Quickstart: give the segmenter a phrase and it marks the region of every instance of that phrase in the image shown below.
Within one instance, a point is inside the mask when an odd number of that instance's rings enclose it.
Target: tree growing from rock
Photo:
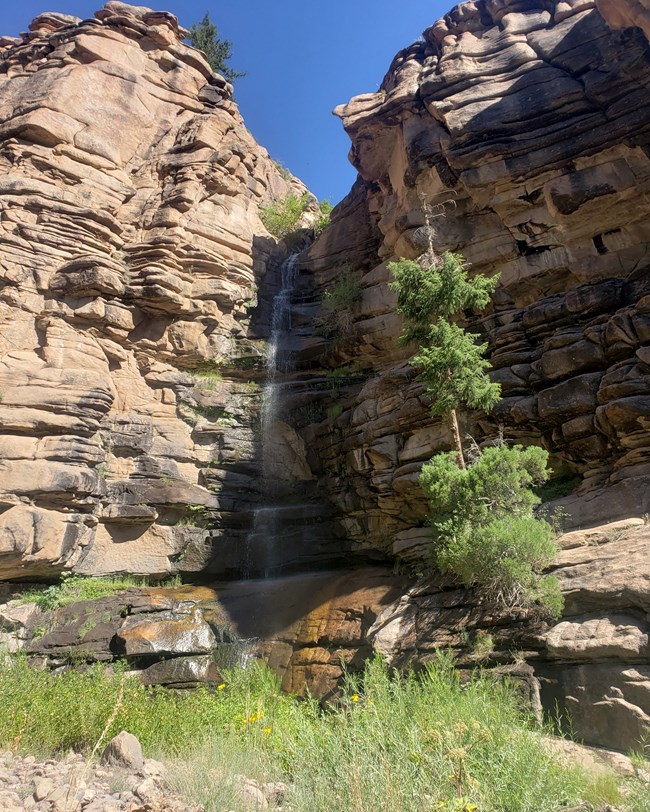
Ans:
[[[234,71],[227,63],[232,58],[232,41],[220,38],[217,26],[212,22],[208,12],[202,21],[193,25],[189,30],[188,39],[193,46],[202,51],[213,70],[223,75],[227,80],[232,82],[236,79],[245,76],[245,72]]]
[[[535,516],[534,509],[540,501],[531,488],[548,479],[548,453],[540,447],[509,447],[503,443],[483,450],[467,467],[456,414],[460,406],[489,411],[500,398],[500,386],[491,382],[487,372],[491,365],[485,358],[486,345],[478,342],[479,336],[465,330],[450,319],[469,309],[484,310],[499,279],[478,275],[469,279],[462,256],[446,251],[438,262],[427,265],[404,258],[387,266],[395,278],[391,285],[398,291],[398,310],[405,322],[404,343],[418,342],[419,349],[412,362],[431,400],[432,416],[449,416],[455,451],[436,455],[422,470],[419,481],[429,503],[433,540],[433,561],[440,571],[453,573],[468,586],[480,584],[489,598],[506,607],[541,607],[552,616],[560,615],[563,603],[557,578],[541,575],[557,553],[551,525]]]
[[[387,266],[395,278],[391,285],[398,291],[398,311],[405,321],[406,329],[403,338],[404,343],[418,342],[421,347],[411,363],[418,369],[430,399],[432,415],[449,417],[459,467],[464,468],[465,462],[457,415],[459,405],[488,412],[500,398],[500,385],[491,382],[487,374],[490,364],[484,357],[486,345],[477,342],[478,335],[468,332],[452,321],[451,317],[470,309],[483,310],[488,303],[498,281],[498,276],[490,278],[480,275],[469,279],[462,256],[446,251],[438,264],[424,265],[415,261],[402,259]]]

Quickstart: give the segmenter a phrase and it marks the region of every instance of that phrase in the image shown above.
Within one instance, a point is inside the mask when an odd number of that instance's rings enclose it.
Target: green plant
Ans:
[[[189,30],[187,40],[196,48],[202,51],[213,70],[223,75],[228,81],[232,82],[236,79],[245,76],[244,72],[236,72],[225,63],[232,58],[232,43],[228,40],[220,38],[217,26],[212,22],[208,12],[200,22],[193,25]]]
[[[477,660],[484,660],[489,658],[494,651],[494,638],[489,632],[479,629],[476,633],[472,645],[472,652]]]
[[[199,365],[196,370],[192,372],[192,376],[196,382],[202,389],[213,390],[217,387],[217,384],[223,380],[223,372],[213,363],[206,363]]]
[[[292,181],[294,178],[293,174],[279,160],[274,160],[273,163],[278,172],[283,179],[288,182]]]
[[[337,418],[342,414],[343,408],[340,404],[335,404],[327,408],[326,414],[329,419],[333,420]]]
[[[22,603],[35,603],[42,609],[48,611],[82,601],[95,600],[110,596],[120,591],[133,587],[143,588],[150,585],[149,579],[130,576],[109,576],[99,577],[77,576],[68,576],[64,574],[60,583],[41,588],[33,588],[26,591],[19,596]],[[171,586],[180,584],[180,579],[175,577],[164,581],[162,585]]]
[[[468,277],[463,256],[446,251],[438,263],[426,266],[415,261],[403,259],[388,264],[388,268],[395,279],[390,286],[398,292],[398,311],[405,321],[406,329],[402,339],[404,343],[418,342],[420,348],[412,362],[419,371],[419,375],[432,402],[431,411],[434,416],[445,415],[449,417],[458,466],[464,467],[465,463],[457,416],[459,405],[489,411],[500,398],[500,385],[491,382],[486,372],[491,365],[484,357],[487,345],[477,343],[478,335],[466,331],[449,319],[468,309],[483,310],[488,303],[498,281],[498,276],[488,278],[482,275]]]
[[[207,508],[203,505],[196,505],[188,504],[185,507],[183,516],[176,522],[176,526],[181,526],[206,527],[209,519],[209,514]]]
[[[595,804],[610,803],[618,787],[558,761],[545,743],[546,730],[538,728],[521,704],[513,687],[476,674],[462,685],[449,657],[441,654],[418,675],[392,675],[379,659],[370,663],[363,674],[348,678],[337,705],[324,710],[310,697],[300,702],[280,692],[277,678],[261,664],[226,671],[221,685],[180,694],[146,687],[117,667],[112,673],[97,664],[82,672],[71,670],[58,674],[30,668],[25,657],[5,658],[0,664],[0,747],[40,753],[64,752],[70,748],[90,754],[96,744],[125,729],[139,738],[147,756],[172,759],[168,766],[170,786],[188,802],[205,804],[206,812],[243,811],[244,798],[227,788],[237,789],[237,775],[287,784],[283,804],[296,812],[417,812],[439,810],[461,812],[553,812],[588,800]],[[620,812],[647,812],[648,803],[626,807],[623,795]],[[642,797],[641,786],[631,782],[630,795]]]
[[[484,450],[472,464],[462,470],[457,466],[455,453],[439,454],[423,467],[419,480],[429,504],[433,537],[433,560],[442,571],[454,573],[468,586],[480,584],[490,598],[505,606],[540,606],[553,616],[561,614],[562,600],[557,579],[540,574],[558,552],[550,523],[534,517],[533,510],[540,501],[531,488],[548,478],[547,452],[536,446],[510,448],[502,444]]]
[[[319,215],[313,227],[315,235],[316,236],[320,235],[325,228],[329,225],[331,213],[334,207],[329,200],[324,200],[319,202],[318,206],[319,210]]]
[[[301,195],[291,194],[267,206],[260,208],[260,218],[265,227],[275,238],[282,239],[297,229],[299,221],[309,204],[311,197],[307,192]]]
[[[360,272],[353,270],[348,264],[341,268],[338,276],[324,291],[322,297],[322,312],[317,322],[317,326],[321,328],[325,336],[336,339],[345,338],[352,330],[354,319],[354,310],[361,300],[362,295],[361,276]]]

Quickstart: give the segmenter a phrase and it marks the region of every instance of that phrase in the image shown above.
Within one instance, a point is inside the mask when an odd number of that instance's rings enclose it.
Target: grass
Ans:
[[[202,369],[192,373],[192,376],[195,380],[197,385],[202,389],[210,391],[215,390],[220,382],[223,381],[223,375],[220,370]]]
[[[129,576],[96,577],[70,576],[63,579],[60,583],[41,588],[32,588],[20,595],[21,603],[35,603],[42,609],[48,611],[82,601],[99,599],[113,595],[122,590],[132,587],[146,587],[150,585],[149,579]],[[164,582],[163,586],[174,586],[180,584],[180,578],[176,577]]]
[[[444,656],[418,676],[392,676],[379,660],[370,664],[362,678],[349,680],[338,705],[325,711],[311,699],[300,702],[280,692],[274,674],[259,664],[229,671],[217,690],[198,689],[185,695],[145,688],[135,679],[93,667],[82,673],[70,670],[59,675],[31,669],[23,658],[6,658],[0,667],[0,747],[46,753],[74,748],[89,752],[112,715],[121,688],[124,694],[106,737],[126,728],[140,739],[147,755],[170,759],[170,785],[188,802],[204,804],[207,811],[244,810],[236,778],[240,774],[263,781],[284,781],[287,785],[286,805],[296,812],[513,812],[552,812],[584,802],[615,803],[620,811],[648,812],[641,789],[631,784],[627,803],[616,782],[588,776],[583,770],[560,764],[544,744],[544,731],[536,727],[520,705],[513,689],[478,674],[462,687],[450,660]]]

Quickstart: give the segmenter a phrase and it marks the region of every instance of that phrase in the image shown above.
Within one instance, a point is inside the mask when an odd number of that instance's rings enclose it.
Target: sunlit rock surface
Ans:
[[[264,657],[281,678],[284,690],[326,698],[335,696],[344,670],[358,671],[373,651],[366,634],[382,611],[386,610],[405,590],[406,580],[381,567],[368,569],[307,573],[275,578],[214,584],[209,587],[128,589],[112,597],[77,603],[48,612],[14,600],[0,606],[0,643],[30,655],[32,662],[52,667],[121,658],[133,669],[141,672],[144,683],[183,687],[222,681],[222,669],[243,666],[253,657]]]
[[[290,193],[305,194],[303,184],[282,174],[245,128],[225,80],[213,72],[199,52],[182,43],[184,32],[172,14],[110,1],[89,20],[51,13],[37,16],[22,39],[3,38],[0,48],[0,188],[2,193],[0,283],[0,579],[52,579],[65,569],[87,574],[122,572],[158,575],[219,565],[221,540],[240,541],[247,499],[254,501],[258,461],[255,426],[264,349],[255,321],[265,316],[257,305],[259,287],[272,287],[281,255],[259,219],[259,207]]]
[[[261,653],[281,675],[285,689],[332,697],[344,663],[355,670],[376,647],[397,665],[422,665],[442,646],[456,650],[462,669],[482,663],[500,668],[522,684],[535,707],[566,709],[584,740],[623,749],[636,746],[650,719],[648,629],[648,530],[650,457],[649,78],[646,0],[478,0],[459,5],[396,57],[380,89],[336,109],[350,135],[359,178],[320,239],[303,255],[291,313],[296,369],[267,464],[282,494],[280,533],[261,509],[259,407],[270,306],[285,249],[270,238],[259,218],[260,205],[305,187],[281,173],[243,126],[227,84],[188,46],[174,16],[112,1],[86,22],[55,13],[41,14],[21,39],[1,39],[0,161],[2,168],[0,327],[0,579],[52,580],[65,570],[91,575],[124,572],[159,576],[180,570],[191,579],[293,571],[293,576],[141,592],[55,611],[45,626],[40,611],[10,603],[0,608],[0,641],[50,666],[123,657],[149,683],[182,687],[220,680],[220,668]],[[409,365],[386,263],[395,257],[418,257],[429,248],[462,251],[475,271],[502,276],[492,304],[484,314],[464,314],[486,341],[504,398],[492,415],[464,414],[462,429],[480,444],[497,438],[546,446],[555,472],[571,484],[561,499],[570,532],[555,566],[566,600],[565,616],[554,625],[484,606],[481,596],[437,577],[409,584],[386,568],[316,572],[355,561],[394,559],[426,571],[429,540],[418,476],[422,463],[451,444],[447,426],[430,418],[427,400]],[[343,336],[323,330],[321,295],[346,267],[359,273],[362,291]],[[251,535],[254,512],[262,525]]]

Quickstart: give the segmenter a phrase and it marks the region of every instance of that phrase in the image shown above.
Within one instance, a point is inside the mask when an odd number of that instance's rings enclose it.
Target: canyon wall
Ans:
[[[650,508],[650,394],[649,61],[640,3],[600,3],[605,20],[593,0],[479,0],[460,4],[396,56],[378,92],[361,95],[336,110],[353,142],[350,156],[360,175],[349,197],[335,210],[332,225],[304,259],[321,290],[334,286],[339,275],[356,269],[363,295],[351,309],[351,327],[317,349],[310,343],[304,357],[341,371],[336,391],[321,400],[321,416],[301,429],[312,459],[321,461],[320,484],[338,510],[341,523],[357,547],[396,556],[415,572],[428,572],[429,534],[424,500],[417,481],[422,462],[452,446],[448,426],[430,418],[426,396],[407,361],[414,348],[399,347],[400,323],[386,265],[396,257],[416,258],[430,248],[462,252],[475,272],[501,276],[491,307],[482,314],[465,313],[467,324],[488,343],[494,379],[502,385],[503,399],[490,415],[464,413],[461,426],[470,443],[489,443],[501,435],[508,441],[548,448],[554,477],[548,508],[565,511],[562,551],[554,567],[567,601],[563,620],[550,626],[522,613],[505,615],[484,604],[480,595],[440,578],[425,577],[379,618],[370,635],[394,663],[416,665],[434,656],[439,646],[451,646],[467,668],[479,662],[505,667],[515,655],[527,664],[518,676],[549,711],[558,706],[572,716],[575,733],[588,741],[625,749],[636,745],[650,721],[650,655],[648,644],[650,534],[643,525]]]
[[[259,452],[256,431],[261,377],[264,372],[264,296],[271,297],[283,252],[259,220],[260,207],[289,194],[306,195],[305,187],[274,163],[246,129],[226,83],[196,50],[182,43],[185,33],[172,14],[110,1],[93,18],[84,21],[61,14],[40,14],[22,37],[0,40],[0,167],[2,172],[0,314],[0,579],[54,580],[62,572],[96,574],[123,572],[151,575],[238,568],[250,504],[257,501]]]
[[[358,181],[333,213],[332,224],[302,257],[292,306],[294,368],[270,451],[283,518],[273,531],[284,542],[277,569],[303,571],[292,579],[135,594],[46,619],[13,604],[0,611],[0,626],[12,641],[52,665],[124,655],[152,681],[181,685],[216,678],[210,657],[221,634],[256,638],[289,689],[332,693],[344,662],[359,667],[374,645],[395,664],[420,666],[442,646],[453,647],[463,668],[479,662],[511,671],[538,706],[570,710],[577,734],[592,742],[627,749],[650,723],[650,535],[643,518],[650,510],[650,476],[649,66],[645,0],[477,0],[460,4],[396,57],[378,92],[364,95],[337,109],[351,140]],[[111,1],[89,21],[50,13],[34,19],[27,36],[1,39],[0,161],[2,166],[0,320],[0,580],[53,582],[63,573],[183,574],[188,581],[258,573],[260,552],[250,540],[268,536],[259,411],[270,308],[287,248],[270,237],[259,218],[260,207],[306,187],[281,172],[243,126],[228,84],[191,48],[173,15]],[[556,486],[552,506],[565,509],[567,530],[554,568],[566,595],[565,617],[551,626],[524,613],[504,614],[484,605],[480,594],[427,574],[429,537],[418,476],[422,463],[451,444],[448,428],[430,417],[427,399],[408,362],[414,348],[404,348],[386,263],[399,256],[416,258],[430,247],[463,252],[475,272],[501,275],[490,309],[465,319],[485,340],[504,398],[492,414],[464,413],[461,428],[479,445],[496,439],[541,444],[550,451]],[[360,297],[329,323],[322,295],[348,273],[359,281]],[[370,561],[406,567],[401,577],[381,568],[323,575],[304,571]]]
[[[638,27],[612,32],[591,1],[564,2],[469,2],[456,8],[396,57],[379,91],[356,98],[336,110],[352,140],[351,157],[360,174],[359,188],[335,213],[333,225],[310,251],[307,263],[324,287],[336,276],[344,246],[356,228],[377,234],[373,245],[363,238],[367,256],[357,257],[364,297],[355,310],[355,329],[339,347],[326,349],[324,363],[348,364],[368,373],[365,385],[350,389],[337,425],[344,429],[344,440],[335,437],[328,422],[310,430],[329,475],[328,487],[345,512],[348,530],[360,543],[417,558],[420,536],[413,530],[426,515],[416,480],[421,463],[450,444],[447,428],[430,421],[421,389],[396,342],[401,330],[385,262],[400,256],[415,258],[429,246],[462,252],[476,272],[501,275],[491,311],[469,319],[470,326],[489,342],[494,379],[502,385],[503,400],[490,416],[466,415],[464,428],[480,442],[495,437],[501,428],[509,440],[540,443],[550,450],[556,475],[576,477],[577,493],[561,501],[575,527],[650,511],[647,483],[650,474],[648,352],[650,337],[648,253],[648,42]]]

